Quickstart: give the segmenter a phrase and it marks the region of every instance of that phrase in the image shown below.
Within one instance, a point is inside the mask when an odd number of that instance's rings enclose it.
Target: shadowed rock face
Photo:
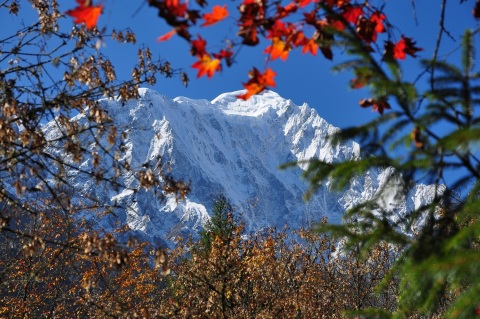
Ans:
[[[119,219],[146,239],[171,245],[177,235],[195,235],[209,218],[213,198],[219,194],[225,195],[245,222],[247,231],[256,231],[269,226],[297,228],[326,217],[332,222],[340,222],[342,214],[347,208],[371,198],[379,189],[392,182],[392,170],[370,172],[354,181],[351,188],[341,193],[333,193],[328,190],[328,185],[322,186],[312,199],[306,203],[302,198],[309,185],[300,177],[305,167],[299,166],[285,170],[278,170],[279,165],[287,162],[317,158],[328,161],[353,160],[360,156],[359,145],[353,142],[333,146],[328,143],[327,137],[338,129],[325,122],[309,105],[298,106],[270,91],[243,102],[235,97],[241,92],[224,93],[212,101],[196,100],[180,97],[171,100],[151,90],[140,89],[140,99],[123,104],[114,100],[100,100],[114,120],[118,131],[125,133],[124,146],[126,150],[123,160],[130,163],[133,168],[146,164],[153,168],[169,163],[174,176],[191,182],[192,190],[185,201],[179,202],[169,196],[162,202],[151,193],[127,191],[98,190],[93,183],[72,173],[72,185],[78,188],[77,195],[90,194],[109,202],[127,204],[128,209],[118,210],[112,219],[101,226],[105,227]],[[393,192],[381,198],[382,204],[392,210],[392,216],[401,215],[429,200],[433,195],[433,189],[420,185],[407,194]],[[136,182],[130,175],[121,176],[122,183],[131,188],[137,187]],[[50,123],[45,126],[46,135],[55,136],[56,128]],[[91,164],[88,158],[82,165],[86,170]],[[86,120],[80,115],[72,120],[81,122]],[[86,137],[87,141],[93,143],[93,138]],[[109,165],[108,161],[101,165]]]

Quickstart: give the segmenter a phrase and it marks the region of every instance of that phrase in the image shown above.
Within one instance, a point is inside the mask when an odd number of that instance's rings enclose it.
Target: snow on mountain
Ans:
[[[328,161],[354,160],[360,156],[360,146],[354,142],[332,146],[326,137],[338,130],[320,117],[315,110],[306,105],[299,106],[271,91],[253,97],[246,101],[236,99],[241,91],[222,94],[211,101],[178,97],[171,100],[152,90],[140,88],[140,98],[125,103],[112,99],[104,99],[99,101],[108,111],[118,130],[125,135],[123,160],[133,167],[139,167],[146,163],[152,167],[168,163],[174,177],[191,181],[192,190],[184,201],[177,202],[172,196],[160,201],[150,192],[128,190],[121,192],[96,189],[92,181],[82,179],[71,173],[72,184],[79,190],[79,194],[104,198],[108,202],[125,204],[128,209],[116,212],[115,217],[128,224],[130,228],[152,240],[170,245],[179,234],[185,235],[197,233],[208,219],[214,197],[222,193],[227,197],[246,224],[247,231],[253,231],[270,226],[281,228],[285,225],[294,228],[305,226],[326,216],[332,222],[340,222],[343,212],[354,205],[371,198],[388,183],[395,183],[395,179],[388,178],[395,173],[390,169],[376,172],[372,171],[354,181],[351,188],[341,193],[334,193],[323,185],[308,203],[302,199],[309,185],[300,177],[304,168],[300,165],[291,169],[279,170],[279,166],[287,162],[317,158]],[[430,200],[433,195],[433,189],[419,184],[413,191],[407,194],[393,192],[378,199],[381,205],[391,210],[394,219]],[[131,189],[138,186],[133,178],[127,174],[121,177],[123,183]],[[53,122],[45,126],[48,137],[53,139],[58,132]],[[82,166],[86,169],[91,166],[91,159],[86,159]],[[84,116],[79,115],[72,120],[82,123]],[[92,136],[87,143],[94,143]]]

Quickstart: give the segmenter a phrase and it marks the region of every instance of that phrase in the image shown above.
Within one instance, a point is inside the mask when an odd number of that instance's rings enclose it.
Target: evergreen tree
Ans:
[[[384,242],[402,246],[402,252],[391,271],[400,277],[398,308],[391,313],[372,309],[366,312],[357,312],[367,317],[404,318],[419,315],[430,317],[441,314],[447,318],[472,318],[480,314],[480,253],[479,249],[480,223],[477,212],[480,206],[479,189],[480,163],[476,149],[480,138],[478,109],[480,100],[479,73],[474,71],[475,53],[472,31],[467,30],[463,37],[462,60],[459,66],[436,59],[421,61],[430,74],[428,91],[421,93],[415,83],[404,81],[399,63],[386,53],[382,61],[378,61],[347,28],[344,32],[335,32],[335,37],[341,37],[353,59],[347,63],[337,66],[338,70],[354,69],[367,71],[373,101],[396,104],[398,108],[364,125],[344,130],[334,135],[331,141],[336,142],[352,139],[362,141],[364,153],[362,158],[356,161],[333,163],[312,160],[305,174],[312,186],[311,193],[323,182],[330,181],[335,189],[342,190],[352,179],[370,169],[392,167],[399,173],[394,178],[402,177],[404,186],[396,192],[407,192],[415,183],[423,182],[435,186],[435,195],[431,203],[418,208],[396,222],[392,222],[387,211],[378,206],[376,197],[349,210],[344,219],[357,221],[343,225],[321,225],[318,230],[332,232],[347,238],[347,248],[361,247],[365,254],[375,245]],[[454,177],[445,178],[449,171],[455,172]],[[391,188],[381,192],[392,192]]]
[[[212,216],[208,223],[204,227],[204,228],[200,233],[200,247],[208,253],[211,247],[212,241],[217,238],[226,243],[230,242],[238,225],[235,222],[233,215],[233,208],[226,197],[223,195],[219,195],[213,202]]]

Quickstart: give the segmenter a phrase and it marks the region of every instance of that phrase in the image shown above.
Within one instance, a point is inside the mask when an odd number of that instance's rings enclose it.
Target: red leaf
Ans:
[[[296,0],[296,3],[297,1],[299,7],[304,7],[308,5],[313,2],[316,3],[319,1],[317,0]]]
[[[76,0],[79,6],[72,10],[69,10],[65,13],[75,18],[74,23],[77,24],[84,23],[89,30],[96,26],[99,16],[102,12],[103,5],[93,6],[91,1],[86,1]]]
[[[249,99],[252,96],[261,92],[267,88],[268,86],[273,87],[275,86],[274,78],[276,74],[271,68],[267,69],[263,74],[259,72],[255,67],[249,74],[251,79],[246,83],[242,83],[246,90],[247,88],[247,93],[237,96],[237,98],[245,100]]]
[[[402,40],[401,38],[400,42],[404,42],[405,44],[404,52],[409,55],[413,57],[416,57],[416,52],[424,50],[421,48],[415,47],[416,43],[415,41],[412,41],[412,38],[404,37],[402,34]]]
[[[377,111],[381,114],[383,115],[385,109],[391,109],[391,107],[387,101],[383,99],[374,99],[371,98],[367,99],[363,99],[359,101],[359,105],[364,108],[372,106],[372,111]]]
[[[187,9],[187,4],[185,3],[179,3],[179,0],[165,0],[165,5],[167,9],[171,14],[175,16],[182,17],[184,16]]]
[[[423,50],[422,48],[415,47],[416,42],[412,41],[412,39],[402,35],[402,37],[395,45],[390,41],[386,41],[385,46],[385,57],[390,57],[396,59],[404,60],[407,54],[413,57],[416,57],[416,52]]]
[[[377,11],[372,14],[369,20],[370,22],[374,24],[374,32],[377,33],[381,33],[385,32],[385,28],[383,24],[383,20],[385,20],[385,15]]]
[[[192,55],[196,55],[200,57],[207,55],[206,48],[206,41],[200,36],[199,35],[197,40],[192,40],[191,43],[191,51],[190,51]]]
[[[317,21],[317,19],[316,15],[317,11],[315,10],[313,10],[310,12],[302,14],[304,15],[304,20],[307,24],[315,26]]]
[[[215,71],[217,71],[221,70],[220,60],[218,59],[214,59],[212,60],[210,56],[206,54],[201,57],[199,57],[199,61],[198,61],[191,66],[193,68],[199,69],[198,70],[197,78],[207,75],[209,79],[210,78],[213,77]]]
[[[303,32],[304,31],[299,31],[292,34],[291,39],[291,43],[296,47],[300,46],[304,46],[308,40],[308,38],[306,38]]]
[[[226,18],[229,14],[225,4],[223,7],[217,5],[215,6],[214,6],[212,11],[211,13],[207,13],[202,16],[205,21],[201,26],[207,26],[212,25]]]
[[[350,81],[350,86],[354,89],[359,89],[363,87],[367,84],[367,81],[363,78],[359,77],[361,78],[355,78]]]
[[[267,37],[268,39],[279,38],[283,36],[286,36],[291,32],[285,23],[279,20],[275,20],[274,24],[272,25],[270,29]]]
[[[253,46],[259,44],[258,33],[257,27],[258,28],[265,23],[265,12],[262,1],[250,0],[244,0],[238,9],[241,15],[238,20],[239,24],[239,28],[238,35],[243,38],[242,43],[246,45]]]
[[[344,22],[337,19],[335,19],[331,17],[327,17],[327,25],[337,30],[341,31],[345,30],[345,26]]]
[[[272,39],[272,44],[265,49],[264,52],[270,54],[270,59],[274,60],[278,58],[282,59],[284,62],[288,57],[288,55],[291,48],[283,41],[276,37]]]
[[[275,17],[275,21],[278,21],[278,19],[282,19],[291,14],[292,13],[296,12],[298,8],[297,4],[292,2],[293,3],[291,3],[284,7],[279,5],[277,5],[277,11]]]
[[[342,8],[344,11],[342,14],[343,18],[348,22],[354,24],[356,24],[358,19],[363,13],[363,8],[360,6],[355,6],[347,5]]]
[[[318,48],[318,45],[314,39],[308,39],[304,44],[302,50],[302,54],[309,52],[313,55],[315,56],[317,52]]]
[[[169,39],[175,34],[176,34],[176,30],[174,29],[165,34],[157,38],[157,42],[160,42],[165,41]]]

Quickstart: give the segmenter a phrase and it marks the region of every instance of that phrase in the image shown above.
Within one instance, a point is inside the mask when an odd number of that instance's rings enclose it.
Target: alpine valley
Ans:
[[[102,220],[98,227],[107,228],[119,223],[126,223],[137,235],[154,242],[172,247],[178,235],[196,235],[209,219],[214,197],[223,194],[235,208],[235,212],[245,223],[247,232],[258,231],[268,226],[297,228],[328,217],[329,222],[341,222],[343,213],[354,205],[373,198],[384,208],[390,210],[393,221],[433,199],[434,188],[418,184],[407,192],[402,191],[400,179],[391,177],[396,173],[390,168],[369,172],[352,181],[350,187],[342,192],[331,192],[327,182],[307,202],[303,198],[310,185],[300,177],[307,164],[303,163],[283,170],[278,167],[284,163],[318,158],[329,162],[349,160],[354,161],[361,156],[359,145],[353,141],[333,146],[327,137],[338,130],[320,117],[315,110],[306,105],[299,106],[269,90],[246,101],[236,99],[241,91],[222,94],[211,101],[178,97],[172,100],[150,89],[140,89],[140,99],[124,102],[114,99],[105,99],[98,101],[113,120],[118,132],[123,135],[121,161],[132,167],[168,167],[175,178],[191,182],[191,190],[184,200],[177,201],[171,194],[161,199],[152,192],[139,190],[138,180],[127,173],[120,176],[119,183],[123,185],[119,190],[97,187],[95,182],[72,169],[69,182],[75,189],[73,199],[79,201],[84,197],[95,197],[115,208],[110,217]],[[53,120],[44,126],[44,132],[51,141],[60,134]],[[85,158],[79,168],[86,171],[92,169],[93,158]],[[95,136],[85,136],[85,142],[93,148],[98,141]],[[85,116],[79,114],[71,120],[80,124],[85,123]],[[60,152],[61,148],[52,148],[52,152]],[[392,189],[379,195],[381,189]],[[106,161],[102,165],[107,166],[112,164]]]

